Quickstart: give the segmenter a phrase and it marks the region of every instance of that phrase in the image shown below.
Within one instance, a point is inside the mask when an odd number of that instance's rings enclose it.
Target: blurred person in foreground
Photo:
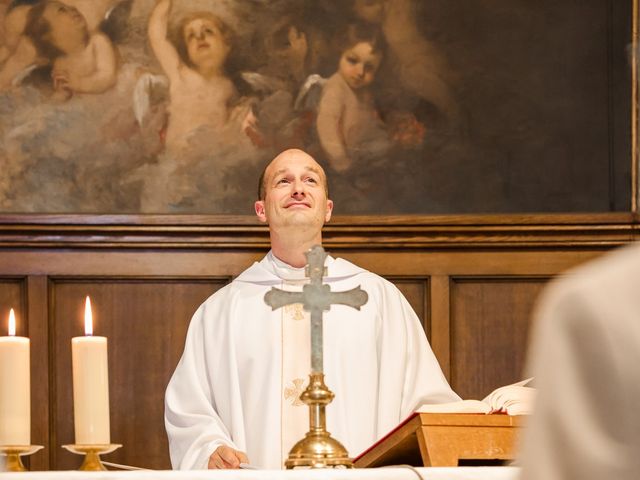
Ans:
[[[529,365],[539,390],[534,413],[525,431],[520,456],[523,480],[590,479],[630,480],[640,478],[640,342],[640,245],[633,245],[615,251],[578,268],[548,288],[536,312]]]

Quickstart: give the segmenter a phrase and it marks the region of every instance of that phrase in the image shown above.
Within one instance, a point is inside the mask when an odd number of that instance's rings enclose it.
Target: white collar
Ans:
[[[236,278],[237,281],[260,284],[273,285],[279,284],[283,281],[301,281],[306,279],[305,274],[305,268],[295,268],[276,258],[271,251],[259,262],[256,262]],[[336,259],[328,255],[325,262],[328,273],[324,278],[324,281],[330,281],[353,276],[367,271],[343,259]]]

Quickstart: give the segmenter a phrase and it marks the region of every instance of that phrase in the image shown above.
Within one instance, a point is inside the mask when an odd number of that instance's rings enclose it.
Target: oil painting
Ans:
[[[512,0],[508,2],[417,0],[0,0],[0,213],[120,213],[251,214],[259,174],[270,159],[285,148],[301,148],[312,154],[326,169],[338,215],[612,211],[628,209],[630,194],[630,69],[627,49],[631,36],[631,2],[600,0],[572,2]]]

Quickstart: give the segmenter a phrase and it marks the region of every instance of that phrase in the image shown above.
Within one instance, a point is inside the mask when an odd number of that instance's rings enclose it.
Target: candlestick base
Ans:
[[[63,445],[64,448],[72,453],[85,456],[84,460],[79,469],[81,471],[106,471],[107,469],[102,463],[99,456],[110,453],[123,446],[120,444],[70,444],[68,445]]]
[[[30,455],[38,451],[43,448],[43,446],[37,445],[25,445],[21,446],[13,445],[0,445],[0,456],[7,456],[4,467],[4,471],[11,472],[18,472],[27,471],[22,462],[20,456]]]
[[[285,468],[292,469],[301,467],[310,468],[333,468],[337,467],[348,468],[353,468],[353,464],[346,449],[338,440],[334,439],[326,429],[326,418],[325,407],[333,400],[334,395],[324,383],[324,374],[317,372],[311,372],[309,384],[300,397],[301,401],[309,406],[310,428],[305,437],[296,443],[290,451],[288,458],[285,462]]]

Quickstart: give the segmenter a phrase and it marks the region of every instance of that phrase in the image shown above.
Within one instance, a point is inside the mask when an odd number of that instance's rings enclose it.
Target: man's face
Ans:
[[[325,222],[329,221],[334,203],[326,197],[326,178],[322,169],[312,157],[299,150],[289,150],[276,157],[267,168],[264,179],[265,199],[255,202],[255,210],[258,217],[261,221],[269,224],[271,230],[278,231],[279,228],[295,226],[316,228],[320,231]]]

